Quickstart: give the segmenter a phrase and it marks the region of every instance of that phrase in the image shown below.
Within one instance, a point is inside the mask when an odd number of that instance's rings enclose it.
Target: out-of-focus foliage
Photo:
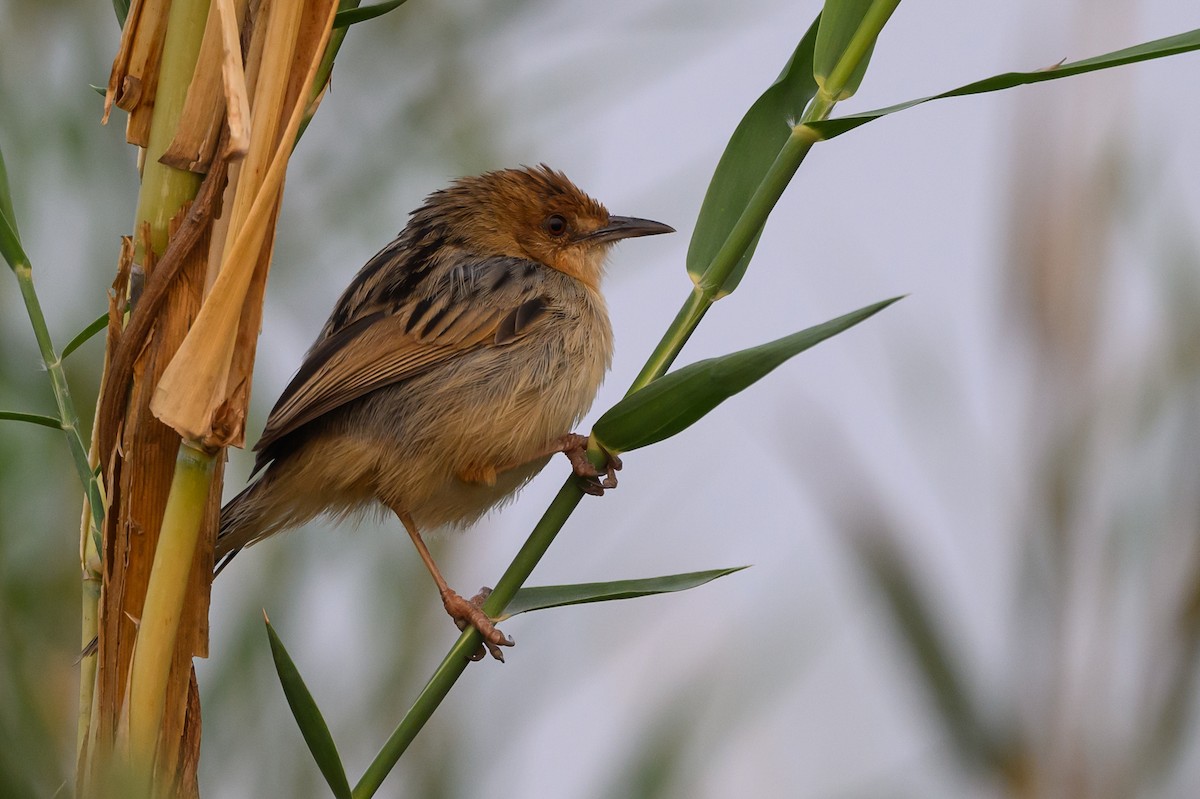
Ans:
[[[820,390],[780,372],[777,392],[733,401],[698,424],[706,449],[686,450],[682,439],[629,456],[619,491],[581,510],[536,582],[601,580],[632,554],[652,573],[754,561],[745,579],[719,581],[704,592],[519,617],[510,624],[519,648],[506,666],[472,670],[420,737],[388,790],[414,797],[479,795],[503,780],[525,795],[702,796],[793,791],[801,795],[1000,796],[1025,779],[1077,796],[1184,796],[1200,775],[1191,680],[1194,675],[1198,445],[1198,269],[1193,204],[1152,159],[1197,126],[1169,101],[1138,109],[1125,81],[1178,82],[1181,108],[1196,58],[1171,63],[1021,90],[1018,101],[973,98],[890,119],[829,145],[764,232],[758,258],[778,266],[753,272],[687,352],[689,362],[785,333],[788,318],[913,290],[885,332],[843,337],[846,350],[814,349],[811,369],[828,378],[831,360],[870,374],[877,404],[864,406],[838,371]],[[456,175],[541,159],[602,184],[608,169],[620,176],[597,193],[615,211],[685,223],[694,217],[712,165],[743,110],[769,81],[816,9],[793,4],[577,5],[412,3],[348,32],[330,92],[292,164],[260,353],[252,434],[349,276],[395,231],[423,194]],[[323,706],[349,773],[359,773],[453,636],[420,565],[394,524],[353,530],[322,523],[244,553],[214,587],[212,658],[199,665],[206,726],[201,785],[207,796],[328,796],[303,747],[273,673],[257,610],[265,605]],[[99,314],[136,193],[135,165],[119,119],[100,129],[98,97],[118,36],[108,4],[0,0],[0,137],[55,340],[65,342]],[[0,421],[0,796],[52,796],[72,775],[78,639],[78,490],[59,432]],[[1039,755],[1004,774],[966,769],[899,624],[872,602],[878,587],[839,539],[849,530],[891,536],[969,694],[1014,751]],[[931,91],[1030,60],[1010,49],[1028,38],[991,23],[1000,5],[901,5],[857,98],[867,108],[917,93],[891,82],[893,74]],[[677,299],[683,250],[656,263],[624,257],[611,276],[619,343],[616,370],[635,368],[648,345],[637,326]],[[53,403],[16,293],[0,285],[0,409],[48,410]],[[485,527],[437,543],[458,586],[491,578],[522,536],[525,505],[542,508],[537,485]],[[1072,101],[1089,86],[1105,86],[1096,104],[1128,112],[1103,147],[1081,145],[1092,134],[1030,102],[1035,95],[1089,120]],[[1042,47],[1033,63],[1052,64],[1176,31],[1143,20],[1099,45]],[[100,347],[90,341],[67,364],[81,418],[89,420]],[[909,19],[942,14],[947,41],[964,14],[972,27],[952,52],[915,38]],[[1011,220],[956,217],[983,195],[1012,198]],[[850,227],[806,200],[816,187],[853,210]],[[700,85],[691,106],[661,116],[659,105]],[[903,257],[877,262],[867,239],[877,235]],[[994,51],[995,57],[955,73],[952,60]],[[231,492],[249,467],[239,455],[228,470]],[[1027,30],[1059,4],[1032,3]],[[664,214],[651,207],[665,195],[690,197]],[[1066,144],[1039,152],[1016,133]],[[997,114],[979,123],[968,116],[994,101]],[[821,447],[833,430],[858,443]],[[989,241],[969,249],[963,230]]]

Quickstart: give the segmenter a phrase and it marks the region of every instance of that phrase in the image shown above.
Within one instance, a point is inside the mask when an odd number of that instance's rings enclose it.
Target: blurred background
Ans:
[[[893,116],[814,149],[772,217],[745,282],[707,316],[681,363],[750,346],[899,293],[907,300],[795,360],[679,437],[627,457],[620,489],[580,507],[530,582],[606,581],[744,564],[754,567],[688,593],[523,615],[503,626],[519,642],[506,663],[473,666],[382,788],[381,797],[654,797],[1190,797],[1200,789],[1200,748],[1194,687],[1200,620],[1200,107],[1194,98],[1200,59],[1194,54],[992,95],[945,101]],[[260,342],[251,441],[350,276],[403,226],[407,212],[454,176],[523,163],[550,163],[617,212],[668,221],[679,235],[628,242],[612,258],[607,290],[618,342],[615,365],[589,420],[620,397],[691,287],[682,266],[693,222],[719,153],[747,107],[776,76],[820,6],[814,2],[419,2],[350,30],[327,97],[293,159]],[[212,797],[327,796],[276,682],[258,610],[266,608],[324,711],[354,781],[456,637],[406,537],[389,521],[352,528],[319,523],[243,553],[214,587],[211,658],[197,664],[205,713],[201,790]],[[99,314],[136,198],[134,154],[123,142],[123,117],[101,129],[99,96],[120,34],[108,3],[0,0],[0,136],[24,239],[58,346]],[[73,779],[79,631],[78,491],[63,442],[46,429],[4,422],[0,437],[0,796],[68,796]],[[840,113],[886,105],[1005,71],[1046,67],[1198,27],[1196,10],[1173,0],[970,2],[903,3],[884,32],[860,93]],[[495,581],[567,474],[557,461],[507,509],[434,547],[451,583],[465,593]],[[54,406],[14,280],[0,276],[0,408],[48,413]],[[103,345],[96,338],[68,362],[82,417],[90,420]],[[226,495],[240,489],[251,459],[232,453]]]

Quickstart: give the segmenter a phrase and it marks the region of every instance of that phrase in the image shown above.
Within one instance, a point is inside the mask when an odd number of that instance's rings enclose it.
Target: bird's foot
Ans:
[[[479,631],[483,638],[481,645],[471,657],[472,662],[480,660],[487,654],[504,663],[504,656],[499,646],[514,646],[514,640],[502,633],[482,610],[482,605],[491,592],[490,588],[485,587],[469,601],[449,588],[442,592],[442,599],[447,612],[454,620],[460,630],[465,630],[469,625]]]
[[[613,454],[606,452],[607,460],[606,466],[602,469],[595,467],[587,456],[588,436],[572,433],[564,436],[559,440],[561,450],[571,462],[574,473],[581,478],[583,490],[590,495],[603,496],[605,490],[617,487],[616,471],[622,468],[621,458]]]

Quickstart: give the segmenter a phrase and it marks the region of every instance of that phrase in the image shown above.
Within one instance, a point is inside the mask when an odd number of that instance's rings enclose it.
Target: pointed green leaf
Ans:
[[[54,417],[37,414],[0,410],[0,420],[20,421],[43,426],[58,430],[62,429],[60,420]]]
[[[28,267],[30,262],[22,247],[19,237],[8,216],[0,211],[0,254],[14,271],[23,266]]]
[[[776,81],[751,106],[733,133],[715,171],[698,216],[686,259],[687,269],[693,280],[698,281],[719,251],[789,137],[792,125],[799,120],[805,107],[817,90],[812,76],[813,52],[819,16],[803,37]],[[736,288],[750,261],[758,240],[757,234],[720,290],[727,295]]]
[[[289,654],[264,613],[264,617],[272,654],[279,679],[292,712],[307,745],[336,799],[352,799],[352,793],[335,744],[324,719]]]
[[[814,52],[814,79],[823,92],[835,101],[845,100],[856,92],[868,66],[878,32],[865,30],[868,15],[875,7],[883,6],[886,13],[883,22],[899,2],[874,0],[826,0],[822,13]],[[855,65],[848,75],[835,75],[836,86],[830,85],[829,79],[848,52],[852,53]],[[865,41],[854,42],[857,33]]]
[[[336,13],[334,20],[333,27],[338,28],[344,27],[371,19],[387,13],[404,4],[405,0],[387,0],[389,1],[362,7],[342,10]]]
[[[1152,41],[1084,60],[1061,64],[1030,72],[1010,72],[984,79],[938,94],[859,114],[810,123],[807,125],[825,139],[831,139],[881,117],[935,100],[998,91],[1031,84],[1058,79],[1133,63],[1176,55],[1200,49],[1200,28],[1185,33]]]
[[[109,316],[106,312],[90,323],[73,338],[64,348],[60,356],[63,360],[81,346],[102,330],[106,330]]]
[[[689,427],[726,399],[746,388],[795,355],[861,322],[901,298],[897,297],[874,304],[824,323],[762,345],[726,355],[697,362],[667,374],[623,399],[601,416],[593,428],[593,434],[599,444],[612,453],[625,452],[666,439]]]
[[[640,579],[595,583],[531,587],[526,587],[519,590],[498,621],[526,612],[569,605],[618,600],[682,591],[696,587],[749,567],[741,566],[720,569]]]
[[[0,151],[0,219],[6,220],[8,225],[11,229],[11,235],[19,241],[19,235],[6,168],[2,151]]]
[[[120,27],[124,27],[128,14],[131,5],[130,0],[112,0],[113,7]]]

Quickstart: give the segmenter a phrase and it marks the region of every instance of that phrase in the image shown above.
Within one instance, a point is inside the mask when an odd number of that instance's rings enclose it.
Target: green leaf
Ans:
[[[849,46],[871,8],[875,0],[826,0],[821,16],[815,46],[813,70],[815,82],[831,99],[838,101],[846,99],[854,94],[861,83],[873,51],[874,36],[867,46],[864,54],[858,59],[856,67],[840,86],[833,87],[828,84],[828,79],[845,55]]]
[[[1156,40],[1084,60],[1061,64],[1030,72],[1009,72],[984,79],[938,94],[859,114],[809,123],[807,125],[825,139],[831,139],[881,117],[934,100],[993,92],[1036,83],[1064,78],[1099,70],[1200,50],[1200,28],[1188,32]]]
[[[306,743],[333,793],[337,799],[352,799],[352,793],[336,746],[320,711],[283,644],[264,613],[264,620],[277,673],[289,705]]]
[[[109,314],[106,312],[90,323],[73,338],[64,348],[59,358],[65,360],[70,354],[81,346],[102,330],[107,328]]]
[[[35,414],[12,411],[6,411],[0,410],[0,420],[19,421],[43,426],[58,430],[63,429],[60,420],[54,417],[39,414]]]
[[[391,11],[404,4],[407,0],[387,0],[389,1],[363,7],[346,9],[336,13],[333,24],[334,29],[344,27],[378,17]]]
[[[2,151],[0,151],[0,219],[6,220],[12,231],[11,235],[19,242],[19,234],[5,165]]]
[[[752,197],[791,134],[793,124],[799,120],[804,109],[816,92],[817,86],[812,76],[814,43],[817,35],[819,16],[802,38],[776,81],[754,102],[733,133],[714,173],[698,216],[686,259],[687,269],[694,281],[698,281],[718,253]],[[731,293],[742,279],[759,239],[757,234],[720,290],[721,295]]]
[[[598,583],[531,587],[521,588],[497,621],[502,621],[518,614],[538,610],[577,604],[618,600],[682,591],[697,587],[716,579],[746,569],[747,565],[727,568],[649,578]]]
[[[129,0],[112,0],[113,7],[120,27],[123,28],[125,24],[131,4]]]
[[[900,299],[897,297],[874,304],[824,323],[762,345],[722,356],[697,362],[667,374],[623,399],[601,416],[593,428],[593,434],[599,444],[612,453],[627,452],[668,438],[689,427],[725,400],[749,386],[795,355],[861,322]]]
[[[0,209],[0,254],[14,271],[23,266],[28,268],[29,262],[11,218]],[[0,198],[0,204],[4,200]],[[6,191],[2,192],[7,195]]]

